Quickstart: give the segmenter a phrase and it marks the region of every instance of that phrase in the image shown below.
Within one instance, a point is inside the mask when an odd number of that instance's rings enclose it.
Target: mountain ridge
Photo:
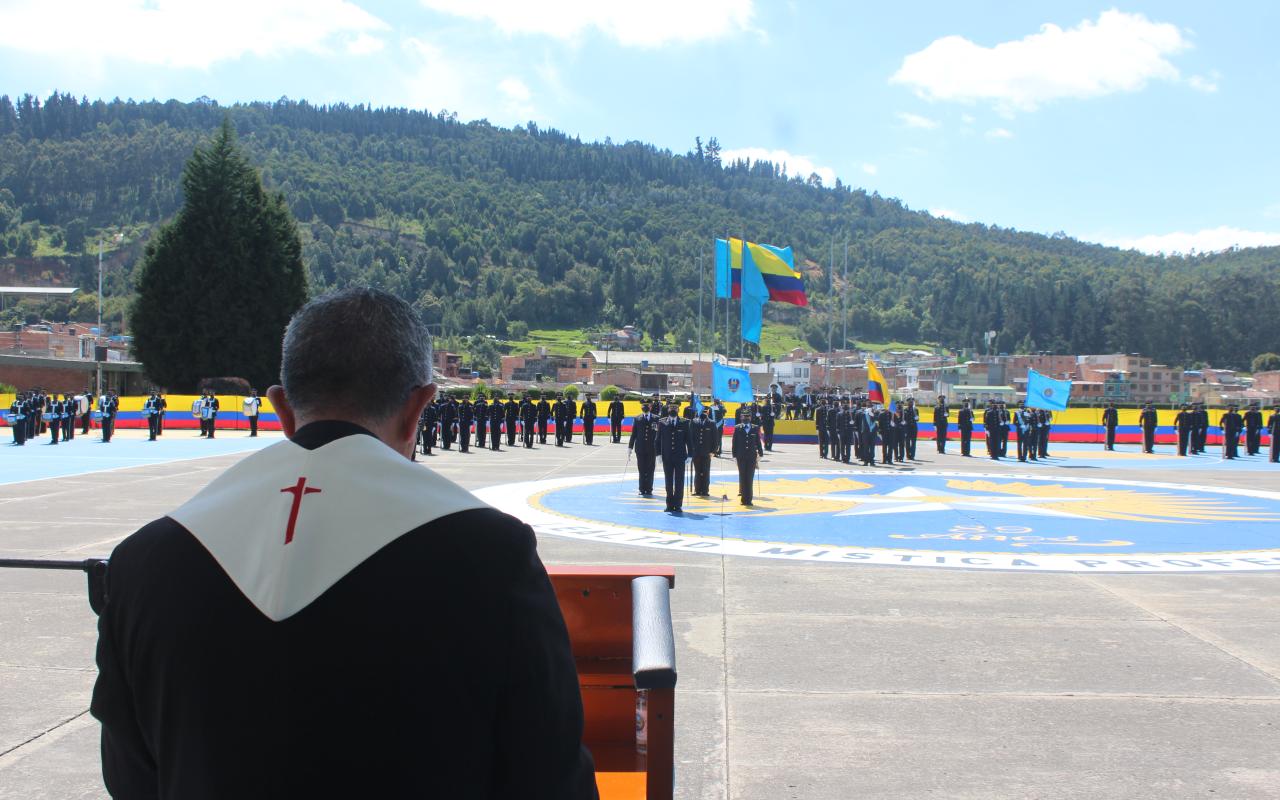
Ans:
[[[1245,364],[1257,353],[1280,348],[1280,247],[1190,256],[1151,256],[1064,237],[941,219],[874,192],[788,175],[771,162],[722,163],[714,136],[683,155],[639,142],[590,142],[533,124],[508,128],[427,112],[284,100],[268,103],[89,101],[58,93],[45,100],[0,97],[0,247],[2,260],[62,252],[69,282],[96,291],[96,231],[127,229],[121,267],[112,271],[107,288],[119,308],[132,289],[132,273],[149,232],[175,212],[181,199],[179,179],[185,158],[229,115],[249,156],[271,188],[283,192],[302,228],[313,292],[360,281],[382,286],[412,301],[427,321],[452,334],[502,332],[515,320],[536,327],[638,324],[657,339],[689,340],[698,309],[697,258],[709,272],[712,238],[728,234],[792,247],[805,266],[810,308],[768,305],[766,318],[792,327],[814,347],[824,347],[830,330],[860,337],[939,342],[949,347],[977,349],[986,330],[998,330],[997,350],[1140,351],[1172,363]],[[836,242],[835,275],[828,276],[831,240]],[[850,242],[848,283],[844,279],[844,241]]]

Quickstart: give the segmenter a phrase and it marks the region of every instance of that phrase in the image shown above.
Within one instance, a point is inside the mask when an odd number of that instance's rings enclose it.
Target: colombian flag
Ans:
[[[884,375],[872,360],[868,359],[866,363],[866,368],[868,375],[868,399],[873,403],[878,403],[882,405],[888,405],[889,387]]]
[[[807,299],[801,274],[795,270],[792,249],[748,242],[747,244],[753,261],[760,270],[769,293],[769,300],[800,306],[807,306]],[[716,239],[717,297],[741,297],[741,287],[743,243],[741,239]]]

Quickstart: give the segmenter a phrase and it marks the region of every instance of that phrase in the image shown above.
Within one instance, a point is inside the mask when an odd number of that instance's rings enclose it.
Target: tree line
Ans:
[[[839,181],[828,187],[815,175],[788,175],[782,165],[723,161],[714,136],[679,154],[639,142],[588,142],[532,123],[507,129],[447,113],[288,100],[223,106],[206,98],[190,103],[90,100],[57,93],[46,99],[0,97],[0,258],[22,262],[41,249],[58,254],[68,281],[96,291],[96,242],[99,231],[129,229],[134,253],[108,279],[108,293],[125,298],[135,293],[135,268],[149,233],[181,207],[183,163],[228,118],[251,162],[298,220],[311,292],[362,282],[388,289],[412,302],[426,320],[448,334],[505,334],[513,322],[536,328],[637,324],[657,342],[683,349],[696,335],[700,257],[709,283],[712,239],[729,235],[794,247],[806,277],[810,308],[769,304],[765,319],[790,325],[814,348],[852,338],[935,342],[948,347],[983,349],[985,331],[997,331],[997,351],[1143,352],[1173,364],[1207,363],[1245,368],[1257,353],[1280,350],[1280,248],[1158,258],[1070,239],[943,220]]]

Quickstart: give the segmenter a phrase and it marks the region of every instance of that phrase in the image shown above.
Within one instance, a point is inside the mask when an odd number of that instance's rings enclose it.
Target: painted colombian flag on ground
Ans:
[[[792,249],[748,242],[753,262],[759,269],[769,293],[769,300],[807,307],[807,299],[801,274],[795,270]],[[716,269],[716,296],[739,298],[741,294],[743,240],[736,238],[726,239],[716,239],[715,261]]]

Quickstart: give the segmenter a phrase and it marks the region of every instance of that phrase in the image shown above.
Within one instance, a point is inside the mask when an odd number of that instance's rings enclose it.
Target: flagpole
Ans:
[[[740,365],[745,365],[745,340],[742,334],[742,317],[744,309],[742,292],[740,289],[739,302],[740,321],[739,328],[739,337]],[[740,286],[745,282],[745,276],[746,272],[745,267],[747,257],[746,250],[746,236],[744,227],[741,242],[741,246],[742,250],[741,255],[742,272]]]
[[[849,244],[846,239],[844,251],[843,284],[841,298],[841,312],[843,329],[842,338],[842,351],[848,351],[848,336],[847,297],[849,288],[848,277],[848,258]],[[847,368],[843,374],[845,391],[849,392]]]

